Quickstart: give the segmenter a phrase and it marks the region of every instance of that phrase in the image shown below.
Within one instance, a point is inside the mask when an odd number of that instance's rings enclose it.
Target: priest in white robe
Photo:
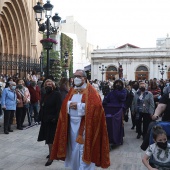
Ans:
[[[74,83],[75,87],[71,89],[63,102],[62,108],[60,112],[60,115],[55,137],[54,141],[51,155],[50,159],[60,159],[65,160],[65,166],[70,168],[73,170],[95,170],[95,164],[104,168],[106,168],[110,165],[109,152],[109,145],[104,112],[99,94],[96,91],[87,81],[86,74],[83,70],[77,70],[74,75]]]

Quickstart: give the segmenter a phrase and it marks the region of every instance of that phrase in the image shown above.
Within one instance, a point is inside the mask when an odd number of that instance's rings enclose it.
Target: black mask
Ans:
[[[137,92],[137,89],[140,87],[137,85],[133,85],[133,87]]]
[[[123,86],[119,85],[114,86],[117,88],[115,89],[121,90],[123,88],[121,87]]]
[[[145,91],[145,87],[140,87],[140,89],[139,87],[140,91],[144,92]]]
[[[161,142],[157,142],[157,146],[162,149],[165,150],[166,150],[167,146],[167,140],[165,143]]]
[[[34,87],[35,85],[36,87],[36,83],[35,82],[31,82],[30,85]]]
[[[47,94],[51,93],[52,91],[52,87],[50,86],[46,86],[45,89]]]
[[[23,86],[19,84],[18,86],[17,84],[17,87],[18,89],[22,89],[23,87]]]

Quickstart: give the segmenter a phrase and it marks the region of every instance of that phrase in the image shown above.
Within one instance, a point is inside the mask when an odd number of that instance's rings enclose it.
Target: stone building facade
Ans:
[[[119,63],[122,65],[123,69],[123,78],[127,79],[128,80],[147,80],[155,78],[161,79],[161,78],[165,79],[170,78],[170,48],[161,47],[157,48],[139,48],[133,45],[129,44],[127,44],[115,49],[100,49],[94,50],[92,53],[91,64],[91,79],[105,80],[118,78],[118,75]],[[103,66],[103,71],[102,69]]]
[[[93,45],[87,42],[87,30],[76,21],[73,16],[67,16],[65,22],[62,22],[60,27],[62,32],[67,35],[71,38],[73,39],[73,72],[74,72],[78,69],[83,68],[91,63],[91,52],[93,51],[94,47]]]
[[[4,74],[13,75],[17,73],[24,76],[28,72],[39,67],[39,59],[42,48],[40,41],[42,39],[42,35],[38,32],[38,28],[37,24],[35,20],[33,6],[35,6],[38,0],[1,0],[0,3],[0,74]]]

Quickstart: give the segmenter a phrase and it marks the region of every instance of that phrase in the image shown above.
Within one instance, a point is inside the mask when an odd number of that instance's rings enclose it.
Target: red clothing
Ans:
[[[81,144],[84,143],[84,148],[82,160],[89,165],[92,161],[96,166],[100,166],[103,168],[108,168],[110,165],[109,147],[109,143],[106,122],[105,115],[100,96],[99,95],[95,89],[88,83],[86,88],[82,93],[82,102],[87,104],[86,105],[85,116],[82,118],[79,130],[79,134],[76,141],[77,142]],[[52,160],[56,159],[65,160],[67,152],[68,136],[69,130],[68,132],[69,119],[69,115],[67,112],[67,103],[72,97],[74,93],[74,89],[72,87],[64,100],[61,108],[58,122],[55,136],[52,149],[50,156],[51,161]],[[85,130],[85,140],[83,140],[83,133]]]
[[[30,92],[31,100],[30,99],[31,104],[38,103],[36,102],[40,101],[41,95],[40,94],[40,90],[38,86],[36,86],[35,90],[34,87],[30,86],[28,86],[29,92]]]

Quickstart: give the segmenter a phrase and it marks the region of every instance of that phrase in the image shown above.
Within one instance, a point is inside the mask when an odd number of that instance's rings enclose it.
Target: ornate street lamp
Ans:
[[[103,81],[103,76],[107,67],[103,65],[101,66],[99,66],[99,70],[101,71],[102,77],[102,83]]]
[[[50,2],[50,0],[46,0],[48,1],[42,6],[41,6],[40,2],[37,2],[37,5],[33,7],[35,14],[35,20],[37,21],[39,28],[39,33],[43,33],[47,38],[40,41],[45,49],[47,50],[47,67],[46,77],[48,77],[49,76],[50,62],[49,50],[52,49],[53,44],[57,44],[58,43],[54,40],[50,38],[51,33],[52,34],[56,34],[59,27],[60,22],[61,18],[62,17],[59,17],[57,13],[52,17],[52,12],[53,6]],[[43,12],[45,12],[45,16],[46,20],[44,23],[41,23],[41,21],[43,16]],[[52,18],[54,27],[50,22],[50,18]]]
[[[163,75],[164,75],[165,71],[167,69],[167,66],[166,65],[164,66],[163,62],[161,65],[158,65],[158,69],[160,72],[162,76],[162,79],[163,79]],[[161,66],[162,66],[162,67]],[[161,68],[160,67],[161,67]]]

